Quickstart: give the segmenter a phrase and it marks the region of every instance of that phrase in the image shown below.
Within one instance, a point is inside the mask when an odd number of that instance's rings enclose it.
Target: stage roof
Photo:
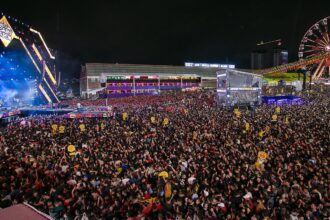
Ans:
[[[43,213],[38,211],[34,208],[31,206],[27,204],[19,204],[3,209],[0,210],[0,219],[3,220],[51,220],[53,219],[49,216]]]

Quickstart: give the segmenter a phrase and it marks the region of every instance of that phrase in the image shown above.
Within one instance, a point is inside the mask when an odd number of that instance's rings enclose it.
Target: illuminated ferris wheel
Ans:
[[[299,49],[298,55],[299,59],[303,59],[322,54],[330,52],[330,38],[329,34],[330,16],[322,19],[317,22],[307,30],[302,39],[300,44]],[[312,79],[317,79],[326,73],[330,73],[330,58],[324,59],[319,62],[317,66],[308,66],[309,70],[313,72]]]

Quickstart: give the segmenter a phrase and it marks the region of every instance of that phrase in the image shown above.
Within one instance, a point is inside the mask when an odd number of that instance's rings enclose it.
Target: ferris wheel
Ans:
[[[330,26],[330,16],[322,19],[317,22],[307,30],[303,37],[299,46],[299,50],[298,54],[299,60],[304,59],[318,55],[328,53],[330,53],[330,37],[329,32]],[[312,75],[312,79],[317,79],[326,73],[330,73],[330,59],[324,59],[319,62],[317,66],[308,66],[309,70],[313,72]]]

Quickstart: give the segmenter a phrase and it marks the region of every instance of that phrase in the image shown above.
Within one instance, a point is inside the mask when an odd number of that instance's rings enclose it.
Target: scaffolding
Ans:
[[[226,70],[221,70],[217,72],[217,103],[222,106],[252,105],[257,105],[261,104],[262,98],[261,100],[262,82],[262,76],[256,74],[234,70],[235,69],[224,69]]]

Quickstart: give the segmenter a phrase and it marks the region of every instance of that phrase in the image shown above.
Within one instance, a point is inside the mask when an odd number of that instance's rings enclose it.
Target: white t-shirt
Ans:
[[[193,176],[188,178],[188,182],[189,184],[193,184],[194,180],[195,180],[197,179]]]

